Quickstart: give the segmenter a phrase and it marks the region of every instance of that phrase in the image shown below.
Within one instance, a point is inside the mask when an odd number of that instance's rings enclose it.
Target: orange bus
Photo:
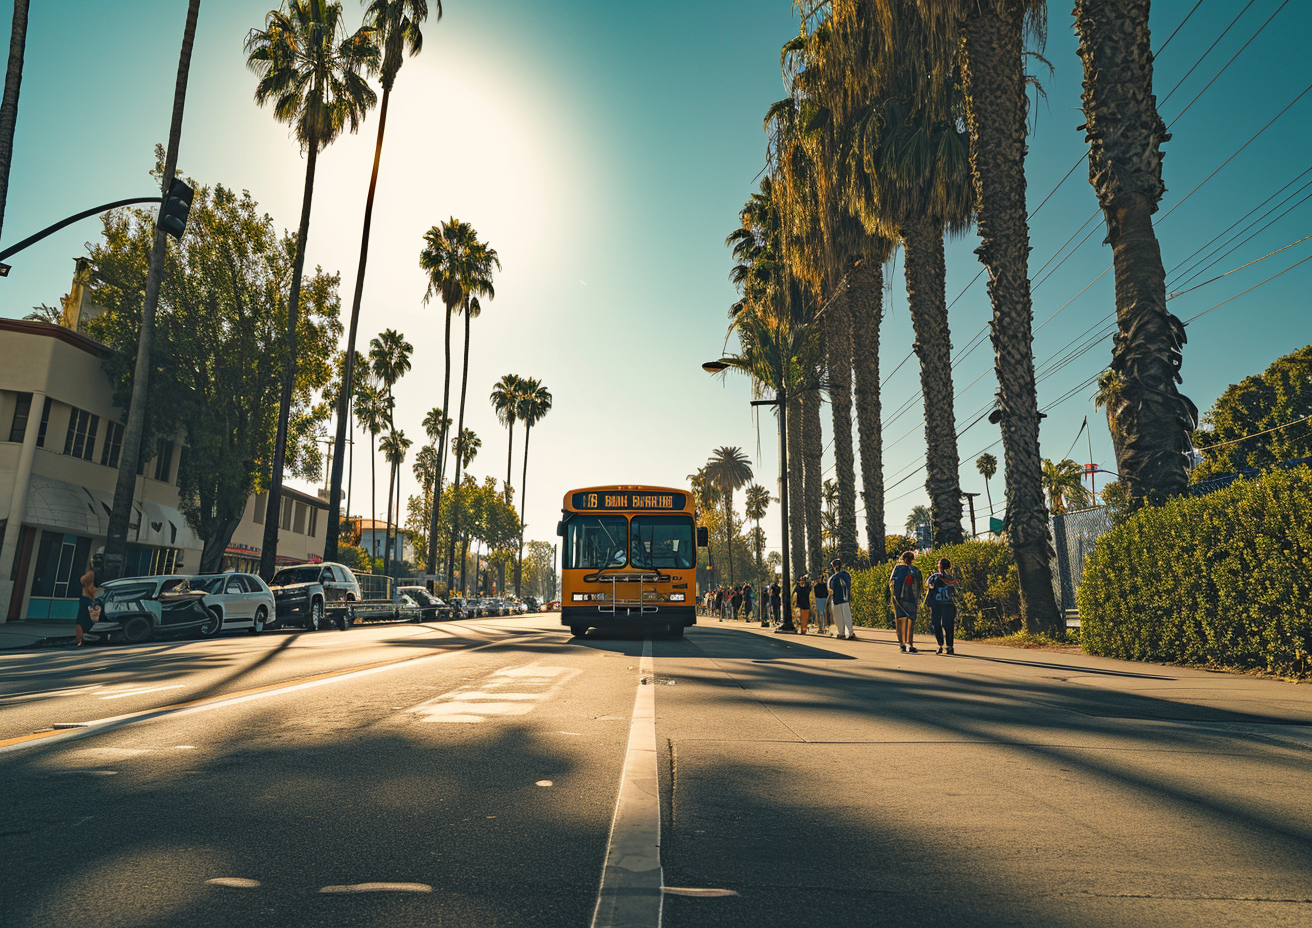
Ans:
[[[695,624],[697,547],[705,545],[706,530],[695,525],[694,496],[688,490],[634,485],[615,485],[577,489],[565,494],[558,534],[563,538],[561,621],[577,637],[593,628],[603,631],[638,631],[682,637],[685,628]]]

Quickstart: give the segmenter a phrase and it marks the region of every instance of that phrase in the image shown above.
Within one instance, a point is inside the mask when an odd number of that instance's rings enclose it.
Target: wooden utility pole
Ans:
[[[973,500],[980,493],[971,493],[962,491],[961,495],[966,498],[968,502],[972,531],[972,537],[977,537],[975,509]]]

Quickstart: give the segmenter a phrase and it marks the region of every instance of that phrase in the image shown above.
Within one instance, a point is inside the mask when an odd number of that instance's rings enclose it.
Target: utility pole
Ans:
[[[972,537],[977,536],[976,525],[976,519],[974,503],[974,499],[980,493],[971,493],[962,491],[961,496],[966,498],[968,502],[972,531]]]

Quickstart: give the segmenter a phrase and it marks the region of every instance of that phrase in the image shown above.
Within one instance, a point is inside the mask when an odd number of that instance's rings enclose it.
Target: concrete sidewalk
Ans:
[[[0,650],[51,647],[73,644],[75,640],[74,631],[76,623],[72,620],[60,620],[56,621],[13,621],[0,624]]]

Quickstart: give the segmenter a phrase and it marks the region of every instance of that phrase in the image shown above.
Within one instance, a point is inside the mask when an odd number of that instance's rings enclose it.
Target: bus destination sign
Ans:
[[[677,493],[611,491],[609,492],[587,492],[573,493],[572,504],[576,510],[647,510],[683,511],[686,506],[686,494]]]

